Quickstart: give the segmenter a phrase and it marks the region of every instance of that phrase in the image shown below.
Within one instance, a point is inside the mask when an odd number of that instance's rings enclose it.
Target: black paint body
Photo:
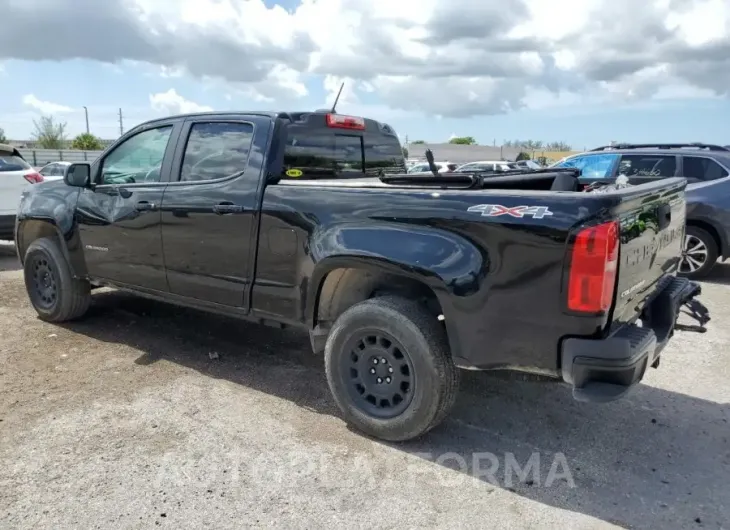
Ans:
[[[684,179],[675,178],[610,193],[444,189],[385,185],[378,179],[315,181],[275,181],[282,170],[282,139],[286,133],[287,116],[274,113],[212,114],[177,117],[141,125],[120,139],[165,122],[175,126],[162,166],[162,183],[100,186],[94,190],[69,187],[60,181],[33,186],[21,202],[16,233],[21,258],[30,241],[52,230],[65,241],[65,251],[77,276],[178,303],[231,315],[299,326],[311,330],[317,325],[319,293],[327,274],[338,268],[357,268],[394,273],[423,283],[435,293],[444,315],[453,356],[461,367],[511,368],[558,375],[560,342],[567,337],[603,337],[621,323],[635,319],[663,276],[672,273],[678,262],[685,218]],[[580,227],[619,218],[622,238],[616,301],[608,315],[572,315],[566,308],[567,275],[573,238]],[[225,180],[178,183],[186,134],[193,121],[244,121],[255,124],[253,145],[244,174]],[[487,217],[467,209],[482,204],[548,206],[553,215],[542,218],[501,216]],[[223,202],[240,209],[220,216],[212,208]],[[135,206],[142,200],[156,205],[154,209],[138,211]]]

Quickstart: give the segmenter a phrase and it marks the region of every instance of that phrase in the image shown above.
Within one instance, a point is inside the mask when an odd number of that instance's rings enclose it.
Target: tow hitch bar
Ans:
[[[675,324],[675,329],[682,331],[692,331],[704,334],[707,330],[705,326],[711,319],[709,315],[709,310],[699,301],[693,298],[701,292],[701,287],[697,284],[693,284],[692,292],[686,297],[682,304],[687,310],[680,312],[689,316],[698,322],[698,325]]]

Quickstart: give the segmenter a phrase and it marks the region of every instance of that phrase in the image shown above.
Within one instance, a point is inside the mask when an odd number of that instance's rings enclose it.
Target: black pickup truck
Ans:
[[[516,370],[540,374],[571,385],[576,400],[607,401],[620,397],[640,381],[672,336],[681,305],[689,305],[703,325],[709,318],[698,300],[700,286],[676,275],[685,225],[685,179],[673,178],[602,193],[584,191],[576,169],[517,171],[497,177],[474,175],[406,175],[400,143],[391,126],[372,120],[319,111],[292,113],[208,113],[171,117],[142,124],[122,136],[92,164],[71,164],[62,180],[34,186],[22,196],[14,234],[29,296],[40,318],[54,323],[79,318],[87,311],[94,286],[109,286],[152,298],[276,326],[294,326],[309,331],[313,351],[324,354],[329,387],[346,420],[370,435],[388,440],[407,440],[428,431],[443,419],[455,400],[459,368]]]

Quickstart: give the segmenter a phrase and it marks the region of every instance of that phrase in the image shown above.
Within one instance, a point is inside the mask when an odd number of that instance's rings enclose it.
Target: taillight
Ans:
[[[25,181],[26,179],[29,183],[34,184],[40,183],[44,181],[44,179],[42,175],[36,172],[32,172],[24,175]]]
[[[596,226],[582,229],[577,235],[574,242],[570,267],[568,287],[568,308],[575,312],[597,313],[609,311],[612,303],[617,274],[619,246],[619,225],[617,221],[613,221]]]
[[[366,127],[364,118],[332,114],[326,114],[326,120],[327,126],[333,128],[338,128],[358,130],[365,130]]]

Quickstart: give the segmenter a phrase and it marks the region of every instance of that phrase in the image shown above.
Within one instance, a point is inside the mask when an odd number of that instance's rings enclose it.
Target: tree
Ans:
[[[519,153],[516,158],[516,161],[529,160],[531,159],[530,155],[526,152],[523,151]]]
[[[88,151],[98,151],[103,149],[103,144],[99,138],[89,133],[82,133],[75,137],[72,142],[71,147],[72,149]]]
[[[412,144],[425,144],[425,141],[421,140],[416,140],[412,142],[410,143]]]
[[[55,123],[53,116],[42,116],[38,121],[33,121],[35,129],[33,134],[33,138],[42,149],[61,149],[65,146],[66,138],[66,123]]]
[[[8,141],[3,129],[1,127],[0,129],[0,143],[7,143]]]
[[[408,149],[406,147],[402,147],[402,151],[403,155],[404,158],[408,158],[409,154]]]
[[[449,142],[450,144],[467,145],[474,145],[477,143],[475,139],[470,136],[466,136],[468,137],[455,137],[450,139]]]
[[[546,146],[546,150],[553,151],[571,151],[573,147],[565,142],[559,141],[555,141],[553,142],[549,142]]]

